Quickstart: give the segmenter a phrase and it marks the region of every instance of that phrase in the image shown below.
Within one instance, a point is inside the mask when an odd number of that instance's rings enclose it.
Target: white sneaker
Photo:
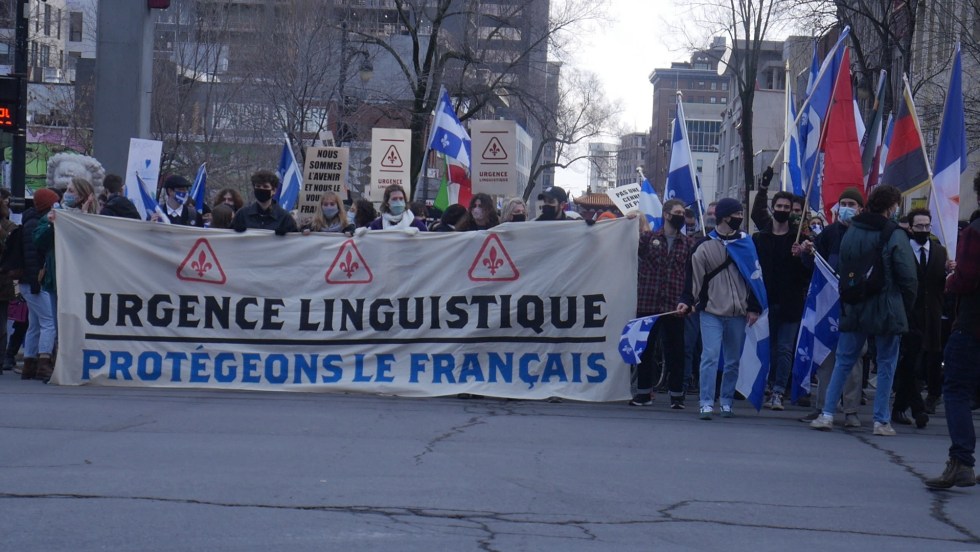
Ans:
[[[708,405],[704,405],[700,407],[699,418],[702,420],[711,420],[713,413],[713,407]]]
[[[895,436],[896,432],[889,423],[874,422],[873,434],[881,436]]]
[[[833,416],[831,416],[821,413],[817,418],[810,423],[810,427],[813,429],[828,431],[833,429]]]

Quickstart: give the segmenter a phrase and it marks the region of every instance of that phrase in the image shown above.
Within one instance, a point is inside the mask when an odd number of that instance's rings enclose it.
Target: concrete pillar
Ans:
[[[98,31],[95,74],[96,84],[94,118],[94,155],[110,173],[122,175],[126,169],[130,138],[150,138],[150,107],[151,101],[154,28],[151,12],[144,0],[98,0]]]

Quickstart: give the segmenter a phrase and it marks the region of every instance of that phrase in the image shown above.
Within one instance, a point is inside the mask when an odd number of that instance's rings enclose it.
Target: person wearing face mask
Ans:
[[[232,222],[232,229],[239,233],[250,229],[274,230],[275,234],[280,236],[293,232],[298,232],[297,224],[291,215],[273,200],[276,191],[280,184],[279,178],[274,172],[267,170],[259,170],[250,177],[255,201],[243,207],[236,212]]]
[[[772,196],[772,219],[768,228],[754,234],[753,239],[757,250],[768,299],[771,355],[771,394],[765,406],[773,410],[779,411],[784,409],[783,398],[787,388],[796,351],[796,339],[803,313],[805,300],[812,270],[805,265],[799,254],[800,247],[796,241],[798,227],[791,223],[793,194],[781,190]]]
[[[566,210],[568,203],[568,198],[567,194],[563,188],[556,186],[551,186],[543,190],[537,197],[538,201],[542,201],[541,210],[541,215],[534,220],[539,221],[548,221],[578,219],[583,218],[576,212]]]
[[[769,212],[767,204],[769,202],[768,195],[768,188],[774,175],[773,167],[767,167],[763,174],[760,182],[759,189],[753,202],[750,216],[752,221],[756,226],[759,231],[766,231],[770,230],[773,223],[773,219]],[[788,194],[790,201],[790,209],[789,222],[795,227],[799,227],[802,220],[805,200],[801,197],[793,194]]]
[[[813,261],[811,255],[815,252],[820,254],[836,272],[838,268],[839,254],[842,239],[850,226],[853,217],[859,214],[864,206],[864,199],[857,187],[849,187],[838,197],[836,221],[825,227],[822,232],[811,241],[804,241],[803,249],[808,255],[803,258],[809,267]],[[862,369],[853,369],[843,387],[843,411],[845,415],[844,426],[854,428],[862,426],[858,413],[862,396]],[[811,403],[815,409],[799,420],[809,424],[820,415],[829,381],[836,362],[836,354],[832,350],[816,372],[818,384],[811,389]]]
[[[740,202],[732,198],[724,198],[717,203],[716,210],[717,228],[695,245],[690,258],[682,303],[700,312],[700,326],[702,338],[702,350],[700,372],[700,420],[711,420],[713,414],[717,373],[720,357],[724,353],[724,368],[720,393],[721,415],[727,418],[734,416],[733,404],[740,357],[745,338],[746,327],[755,323],[762,311],[762,307],[743,273],[745,266],[729,253],[729,247],[743,248],[748,255],[738,254],[744,262],[756,256],[754,244],[747,234],[741,231],[744,210]]]
[[[460,220],[456,226],[456,231],[462,231],[485,230],[493,227],[499,225],[499,220],[497,213],[490,196],[484,193],[473,194],[471,199],[469,208],[467,212]]]
[[[505,200],[501,212],[500,222],[523,222],[527,220],[527,206],[521,197],[515,197]]]
[[[877,380],[874,403],[874,435],[892,436],[896,433],[890,424],[891,412],[889,405],[894,375],[898,358],[901,335],[909,331],[907,315],[914,305],[918,283],[916,264],[906,233],[894,230],[897,226],[890,220],[898,210],[902,198],[899,189],[889,185],[878,185],[869,196],[866,211],[854,217],[848,230],[841,241],[839,266],[846,272],[853,272],[856,266],[863,266],[867,259],[879,256],[884,270],[884,287],[878,292],[870,295],[855,303],[841,301],[840,330],[835,363],[821,413],[810,425],[813,429],[832,430],[836,407],[846,379],[853,370],[869,337],[875,340]],[[879,244],[884,236],[889,236],[882,249]],[[842,279],[850,276],[842,273]]]
[[[191,183],[183,177],[178,175],[171,175],[164,182],[163,187],[165,195],[164,206],[164,211],[172,224],[203,227],[203,217],[197,211],[189,197]],[[159,215],[152,215],[150,220],[154,220]]]
[[[346,233],[352,235],[355,229],[354,225],[348,221],[346,212],[342,208],[343,204],[338,195],[333,192],[325,192],[321,198],[319,211],[303,225],[302,231],[306,236],[312,232],[325,232]]]
[[[369,227],[370,230],[382,230],[397,229],[404,230],[415,228],[419,231],[427,231],[423,220],[416,217],[412,211],[408,209],[407,196],[403,187],[394,183],[386,188],[383,197],[381,208],[381,216],[374,220]]]
[[[683,201],[672,199],[665,202],[663,206],[664,227],[657,231],[641,231],[638,250],[638,285],[637,318],[674,311],[680,311],[675,315],[662,317],[657,320],[648,340],[659,340],[664,354],[664,367],[667,377],[671,409],[684,409],[684,344],[685,315],[689,309],[681,300],[687,275],[687,261],[694,246],[695,238],[684,235],[681,231],[685,224]],[[658,349],[651,345],[646,348],[637,367],[637,392],[629,402],[630,406],[646,406],[652,404],[654,387],[653,376],[656,360],[653,353]],[[630,212],[627,218],[636,218],[637,212]]]
[[[899,361],[896,370],[894,387],[896,393],[891,419],[894,423],[909,425],[914,421],[918,428],[924,428],[928,422],[927,405],[923,401],[916,384],[919,365],[923,368],[928,390],[927,400],[934,406],[942,393],[942,333],[943,295],[947,272],[947,251],[932,233],[932,215],[927,209],[915,209],[908,214],[909,228],[909,241],[917,267],[918,284],[914,308],[908,313],[909,332],[902,336]],[[912,420],[906,414],[907,409],[911,410]]]

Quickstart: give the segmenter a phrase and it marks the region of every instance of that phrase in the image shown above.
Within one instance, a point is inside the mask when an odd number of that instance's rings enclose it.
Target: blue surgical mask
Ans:
[[[356,217],[356,213],[353,211],[349,211],[351,210],[347,211],[347,217],[349,221],[354,221]]]
[[[330,220],[337,216],[339,212],[339,208],[335,206],[325,206],[321,208],[326,219]]]
[[[178,204],[184,204],[187,200],[189,196],[189,192],[175,192],[174,199]]]
[[[856,209],[852,207],[844,207],[842,206],[838,208],[838,220],[843,223],[849,223],[856,213]]]
[[[405,210],[406,206],[406,201],[397,200],[395,201],[389,201],[389,211],[394,215],[398,215],[402,214]]]
[[[63,197],[62,201],[65,207],[72,208],[76,208],[78,200],[78,198],[74,193],[66,192]]]

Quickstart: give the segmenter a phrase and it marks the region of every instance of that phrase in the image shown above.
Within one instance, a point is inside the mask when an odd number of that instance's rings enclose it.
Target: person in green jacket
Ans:
[[[884,289],[855,304],[841,302],[840,333],[836,354],[836,363],[831,377],[821,415],[810,424],[813,429],[832,430],[833,417],[844,383],[855,363],[863,345],[870,338],[874,338],[876,347],[877,383],[874,406],[874,434],[885,436],[896,435],[890,424],[889,403],[902,333],[909,332],[906,314],[914,304],[917,288],[916,263],[906,233],[894,230],[881,252],[884,270]],[[881,232],[889,225],[893,225],[901,200],[901,192],[893,186],[882,185],[875,188],[869,197],[865,211],[853,217],[850,229],[843,237],[840,248],[839,267],[852,266],[857,259],[866,259],[877,255]]]

